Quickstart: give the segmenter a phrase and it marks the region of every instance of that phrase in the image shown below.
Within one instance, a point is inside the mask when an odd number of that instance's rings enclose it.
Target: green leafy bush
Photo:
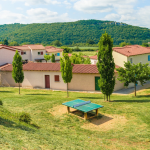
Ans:
[[[0,105],[3,105],[3,103],[1,99],[0,101]]]
[[[22,112],[20,116],[19,121],[24,122],[30,124],[31,120],[31,118],[30,114],[23,112]]]

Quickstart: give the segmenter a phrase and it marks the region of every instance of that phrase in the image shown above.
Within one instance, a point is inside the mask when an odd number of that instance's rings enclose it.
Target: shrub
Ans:
[[[0,105],[3,105],[3,103],[1,99],[0,101]]]
[[[30,114],[24,112],[22,113],[21,114],[19,120],[19,121],[24,122],[30,124],[31,120],[31,118]]]

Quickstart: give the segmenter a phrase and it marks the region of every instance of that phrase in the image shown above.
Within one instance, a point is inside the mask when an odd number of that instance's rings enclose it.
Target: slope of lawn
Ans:
[[[3,102],[3,106],[0,105],[0,149],[5,150],[46,150],[50,149],[51,150],[56,149],[63,150],[80,150],[84,149],[89,150],[110,150],[114,149],[117,150],[139,150],[143,149],[147,150],[150,149],[150,88],[140,92],[137,92],[138,96],[136,98],[132,95],[112,95],[111,98],[112,102],[104,102],[102,94],[94,93],[82,93],[70,92],[70,97],[66,99],[66,92],[60,91],[43,90],[35,89],[21,89],[21,95],[18,94],[18,88],[6,88],[0,87],[0,98]],[[83,126],[87,126],[92,123],[92,119],[85,121],[77,116],[75,115],[64,113],[66,114],[54,115],[48,111],[61,106],[62,103],[68,101],[73,100],[78,98],[85,100],[90,100],[94,103],[100,104],[104,106],[104,108],[100,109],[99,112],[102,116],[97,118],[99,120],[106,116],[112,117],[112,121],[114,116],[118,116],[121,121],[113,125],[109,120],[105,123],[101,124],[96,130],[83,128]],[[26,112],[30,114],[32,118],[31,124],[22,123],[18,121],[20,112]],[[125,118],[126,122],[123,123],[121,122],[123,117]],[[107,125],[104,131],[105,124]],[[59,114],[59,111],[56,113]]]

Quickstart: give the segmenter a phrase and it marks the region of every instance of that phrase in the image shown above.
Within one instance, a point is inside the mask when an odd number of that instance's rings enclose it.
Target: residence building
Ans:
[[[61,76],[60,67],[60,63],[35,63],[31,62],[24,65],[23,66],[24,76],[24,80],[22,84],[22,87],[41,88],[46,88],[58,90],[66,90],[67,86],[64,82]],[[71,81],[68,85],[68,90],[83,91],[100,91],[100,89],[98,85],[98,81],[100,78],[100,76],[96,65],[82,64],[74,64],[73,69],[73,77]],[[12,77],[12,65],[10,64],[6,64],[8,65],[2,66],[0,68],[2,80],[2,84],[5,86],[17,86]],[[124,85],[116,79],[116,84],[114,90],[114,91],[119,90],[124,88]],[[117,78],[118,74],[115,69],[115,75]],[[117,69],[120,66],[116,66]]]
[[[13,47],[4,45],[0,45],[0,66],[5,64],[8,63],[12,63],[14,55],[15,55],[16,49]],[[21,54],[22,50],[20,49],[18,49],[19,54]]]
[[[60,61],[60,57],[63,57],[63,49],[58,48],[51,46],[47,46],[45,47],[46,51],[46,54],[52,56],[53,53],[55,56],[55,61],[58,62]]]

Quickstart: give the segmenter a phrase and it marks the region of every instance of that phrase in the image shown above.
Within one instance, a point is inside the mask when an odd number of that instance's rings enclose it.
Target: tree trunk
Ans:
[[[20,82],[19,84],[19,95],[20,93]]]
[[[135,89],[135,97],[136,95],[136,82],[134,83]]]
[[[109,103],[110,101],[110,94],[109,96]]]
[[[104,95],[104,102],[105,100],[105,93]]]
[[[68,82],[67,85],[67,97],[69,97],[68,88]]]
[[[108,94],[107,96],[107,102],[108,100]]]

